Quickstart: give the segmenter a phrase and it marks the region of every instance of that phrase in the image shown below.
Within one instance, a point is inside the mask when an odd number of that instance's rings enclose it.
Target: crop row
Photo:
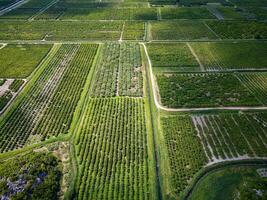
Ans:
[[[95,76],[92,82],[91,92],[91,96],[97,97],[130,96],[141,96],[143,95],[142,91],[143,87],[142,69],[140,49],[139,45],[134,43],[107,43],[104,47],[101,59],[98,64],[96,71]]]
[[[167,147],[170,166],[171,172],[171,184],[172,191],[178,194],[183,191],[190,182],[191,178],[207,163],[207,158],[203,149],[202,148],[200,140],[197,136],[192,122],[189,116],[174,116],[170,117],[161,117],[161,127],[163,131],[166,145]]]
[[[263,73],[265,72],[261,73],[241,73],[237,75],[237,76],[242,83],[253,92],[257,99],[266,105],[267,103],[267,73]]]
[[[266,157],[267,155],[266,143],[267,139],[266,124],[266,114],[257,113],[259,114],[230,114],[212,115],[196,116],[192,116],[192,120],[197,131],[210,162],[216,162],[225,160],[230,159],[236,159],[245,157]]]
[[[121,98],[93,98],[88,100],[75,140],[75,147],[79,165],[79,170],[76,188],[76,199],[138,199],[143,200],[148,199],[149,192],[148,183],[147,143],[144,102],[141,98],[130,98],[125,97]]]
[[[26,142],[30,143],[35,140],[44,139],[48,136],[55,135],[62,133],[67,133],[72,117],[86,79],[98,45],[62,45],[53,58],[49,62],[38,78],[31,85],[26,95],[22,97],[16,106],[16,109],[11,109],[9,113],[2,120],[0,124],[0,146],[1,152],[11,150],[15,148],[22,147]]]

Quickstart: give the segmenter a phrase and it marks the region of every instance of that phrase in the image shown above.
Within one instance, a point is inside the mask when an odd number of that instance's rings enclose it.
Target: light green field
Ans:
[[[8,45],[1,49],[0,50],[0,77],[3,78],[24,78],[28,77],[31,73],[38,65],[41,61],[46,55],[49,51],[52,46],[53,45]]]

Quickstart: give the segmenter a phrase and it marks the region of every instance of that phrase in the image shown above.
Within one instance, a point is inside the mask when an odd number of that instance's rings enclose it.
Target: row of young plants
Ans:
[[[206,153],[208,156],[210,162],[216,162],[225,160],[229,159],[233,159],[253,157],[267,157],[266,143],[267,139],[266,130],[266,113],[264,114],[225,114],[215,115],[193,116],[192,118],[195,127],[201,140]]]
[[[1,119],[0,126],[0,150],[3,152],[24,146],[26,143],[30,143],[36,140],[44,139],[49,136],[67,132],[70,125],[71,119],[80,96],[84,84],[90,69],[90,67],[96,53],[97,45],[66,45],[61,46],[52,59],[50,59],[45,67],[34,83],[31,83],[29,90],[26,95],[22,96],[16,106],[16,109],[12,109]]]
[[[207,114],[163,115],[160,119],[161,132],[164,137],[164,143],[165,147],[160,146],[167,149],[167,157],[164,162],[168,161],[167,165],[162,163],[166,168],[161,169],[165,179],[170,181],[164,181],[165,184],[169,184],[169,188],[166,193],[167,198],[173,196],[183,196],[185,190],[192,182],[200,170],[213,164],[229,161],[244,159],[257,159],[261,158],[265,159],[267,156],[266,144],[267,138],[267,112],[250,112],[248,113],[229,113]]]
[[[96,97],[103,97],[126,96],[134,96],[138,97],[143,95],[142,91],[143,87],[142,69],[140,49],[139,45],[135,43],[108,43],[104,45],[104,46],[101,58],[97,66],[95,76],[92,82],[91,92],[91,96]]]
[[[237,76],[242,83],[243,84],[253,92],[259,101],[266,105],[267,103],[267,73],[265,72],[261,72],[263,73],[241,73],[237,74]]]
[[[149,199],[148,166],[147,138],[146,129],[144,101],[140,98],[116,97],[114,98],[90,98],[86,103],[86,107],[82,116],[77,133],[75,136],[75,150],[78,160],[78,176],[76,186],[75,199],[143,199]]]
[[[166,195],[171,195],[180,196],[181,194],[191,182],[191,181],[194,176],[208,161],[208,159],[202,147],[200,138],[198,136],[191,119],[189,115],[177,115],[171,116],[162,116],[160,119],[161,128],[164,139],[165,145],[167,149],[168,161],[170,170],[170,174],[165,176],[164,178],[170,179],[170,189]],[[166,174],[167,169],[161,169],[163,174]]]

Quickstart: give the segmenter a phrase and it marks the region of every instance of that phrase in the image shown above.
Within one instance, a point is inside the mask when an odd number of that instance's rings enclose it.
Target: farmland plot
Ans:
[[[95,76],[92,82],[91,92],[91,96],[98,97],[128,96],[135,96],[139,97],[143,95],[142,89],[143,89],[142,67],[140,49],[139,45],[135,43],[107,43],[104,47],[101,60],[100,60],[96,70]]]
[[[15,106],[1,119],[0,126],[0,148],[1,152],[10,150],[24,146],[26,144],[30,144],[33,142],[43,140],[48,137],[68,133],[73,114],[79,99],[97,49],[97,45],[62,45],[52,58],[48,60],[44,69],[40,72],[40,76],[35,79],[34,82],[30,82],[27,91],[27,95],[22,96]]]
[[[234,106],[258,106],[262,104],[254,95],[251,91],[241,84],[241,82],[234,75],[230,74],[157,74],[157,79],[160,95],[161,101],[164,106],[175,108],[184,107],[190,108],[195,107],[211,107]]]
[[[140,22],[126,21],[124,26],[122,38],[124,40],[144,40],[145,34],[145,24],[144,22]]]
[[[59,18],[62,19],[70,19],[89,20],[156,20],[157,18],[157,13],[155,8],[97,8],[93,9],[69,9]]]
[[[24,78],[28,77],[31,73],[37,66],[40,62],[46,55],[49,51],[51,49],[52,45],[35,45],[29,44],[17,45],[9,44],[2,48],[0,50],[0,78]]]
[[[266,23],[262,23],[254,21],[250,22],[251,21],[207,21],[208,26],[212,29],[218,34],[220,38],[225,39],[266,39],[267,37],[267,27]]]
[[[180,196],[182,193],[192,181],[197,172],[207,166],[213,164],[220,162],[250,158],[266,158],[267,154],[266,144],[267,140],[267,134],[266,130],[267,122],[267,117],[266,113],[229,114],[218,114],[196,115],[171,115],[161,116],[161,130],[164,136],[164,141],[167,149],[169,166],[167,163],[163,164],[170,167],[170,174],[166,173],[169,169],[163,168],[165,176],[163,177],[170,180],[169,186],[168,195],[173,196],[173,192],[176,196]]]
[[[86,105],[86,108],[83,115],[83,119],[80,123],[79,130],[76,136],[75,144],[76,154],[78,158],[79,170],[76,188],[76,199],[137,199],[144,200],[149,199],[148,169],[147,152],[145,113],[144,103],[141,98],[127,98],[97,98],[89,99]]]
[[[267,73],[265,72],[261,73],[243,73],[237,74],[237,76],[242,83],[244,85],[252,91],[259,100],[260,101],[264,104],[266,105],[267,103]]]
[[[199,40],[212,39],[216,39],[217,37],[203,22],[199,21],[192,21],[185,20],[187,21],[172,21],[156,22],[152,22],[150,23],[151,27],[151,36],[152,36],[151,40]]]
[[[210,13],[206,8],[196,7],[189,8],[187,7],[171,8],[167,8],[160,8],[162,19],[215,19],[215,16]]]
[[[194,50],[198,57],[201,63],[202,63],[206,70],[210,71],[227,70],[244,70],[267,69],[267,43],[263,42],[241,42],[237,43],[227,42],[205,42],[201,43],[195,42],[190,44]]]
[[[170,167],[171,175],[170,173],[171,185],[171,191],[177,195],[183,191],[190,182],[193,177],[207,162],[207,158],[203,149],[202,150],[200,139],[198,138],[192,122],[189,116],[172,116],[168,117],[161,117],[161,127],[163,132],[169,158]]]
[[[44,23],[40,20],[36,20],[31,22],[15,21],[0,21],[0,40],[53,40],[68,40],[66,41],[75,40],[117,40],[120,38],[123,22],[119,21],[114,21],[110,22],[104,21],[95,22],[81,21],[47,21]]]
[[[158,71],[162,72],[179,71],[200,71],[200,68],[198,63],[190,51],[189,47],[184,43],[175,44],[167,43],[150,43],[152,44],[147,44],[149,55],[150,58],[153,66],[153,70],[157,72]]]
[[[225,160],[238,159],[254,157],[267,157],[267,150],[266,145],[267,140],[266,123],[267,125],[266,117],[266,113],[257,113],[255,114],[229,114],[194,116],[192,116],[192,120],[200,138],[210,163],[225,161]]]

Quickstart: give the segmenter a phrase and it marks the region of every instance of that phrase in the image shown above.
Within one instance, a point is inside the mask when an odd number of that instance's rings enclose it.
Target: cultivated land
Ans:
[[[95,200],[99,199],[152,200],[177,200],[244,199],[266,199],[267,125],[267,47],[266,0],[179,0],[25,0],[0,0],[0,199],[40,199]]]

